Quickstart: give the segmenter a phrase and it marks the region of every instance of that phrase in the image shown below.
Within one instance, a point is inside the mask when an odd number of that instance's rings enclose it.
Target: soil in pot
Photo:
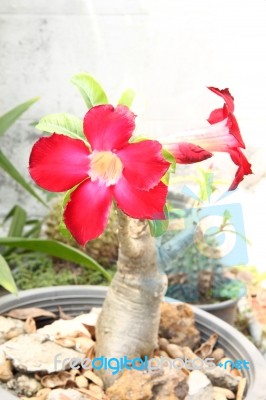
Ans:
[[[94,359],[95,334],[94,327],[100,309],[93,309],[91,313],[72,319],[61,310],[61,319],[38,330],[38,318],[51,318],[47,312],[34,309],[26,311],[19,310],[11,312],[8,317],[3,317],[0,326],[2,330],[2,358],[0,370],[0,377],[4,383],[4,387],[11,389],[18,395],[26,399],[60,400],[64,399],[129,400],[172,400],[176,399],[195,400],[202,398],[206,400],[233,398],[243,399],[246,383],[246,379],[240,370],[233,368],[228,361],[226,368],[217,366],[209,370],[204,363],[207,357],[214,358],[215,363],[226,363],[225,354],[226,350],[216,346],[218,335],[214,333],[204,342],[200,342],[200,333],[195,324],[195,318],[192,309],[184,303],[177,304],[161,303],[161,317],[158,341],[158,347],[155,351],[153,361],[145,366],[143,360],[135,364],[136,369],[127,369],[113,386],[104,391],[102,380],[89,368],[72,368],[66,363],[62,366],[62,358],[79,358],[78,367],[85,358]],[[54,357],[60,352],[57,363],[55,368]],[[164,363],[159,367],[159,362],[163,356]],[[10,329],[2,329],[10,324]],[[109,372],[113,372],[115,368],[109,368]],[[175,362],[176,368],[170,367]],[[31,349],[30,353],[24,349]],[[48,357],[43,356],[48,352]]]

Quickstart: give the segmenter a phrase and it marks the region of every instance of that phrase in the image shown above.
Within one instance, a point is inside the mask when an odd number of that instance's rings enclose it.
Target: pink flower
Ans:
[[[88,241],[96,238],[105,230],[113,198],[122,211],[133,218],[154,219],[164,219],[164,209],[167,193],[167,186],[160,181],[168,169],[170,164],[162,157],[162,147],[159,142],[152,140],[146,140],[136,143],[129,143],[135,127],[135,116],[127,107],[120,105],[115,108],[110,105],[100,105],[90,109],[84,119],[84,133],[89,143],[88,146],[81,140],[55,133],[49,137],[42,137],[34,145],[30,156],[29,169],[31,176],[39,186],[49,191],[58,192],[66,191],[75,187],[64,212],[64,222],[76,240],[83,245]]]
[[[173,153],[178,163],[190,163],[202,161],[212,156],[214,152],[228,152],[232,160],[238,167],[235,177],[229,189],[230,190],[236,189],[239,183],[243,180],[244,176],[252,173],[251,166],[240,148],[246,148],[241,135],[237,121],[234,115],[234,99],[231,95],[228,89],[219,90],[219,89],[212,87],[207,88],[222,97],[225,102],[223,107],[212,111],[208,119],[210,126],[209,128],[204,128],[200,130],[194,131],[192,135],[188,135],[181,137],[167,137],[163,142],[166,149]]]

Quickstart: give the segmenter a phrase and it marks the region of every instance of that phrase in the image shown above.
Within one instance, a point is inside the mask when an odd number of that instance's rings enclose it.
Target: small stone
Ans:
[[[179,358],[183,358],[184,356],[184,354],[182,350],[179,346],[176,345],[171,343],[166,346],[166,351],[169,355],[170,357],[174,359]]]
[[[162,357],[168,358],[167,357],[169,358],[169,354],[165,351],[164,350],[160,350],[159,352],[159,356]]]
[[[50,392],[47,398],[47,400],[88,400],[88,399],[87,395],[86,398],[83,394],[76,390],[72,389],[55,389]]]
[[[35,333],[37,329],[36,327],[36,323],[34,319],[32,317],[28,317],[26,321],[25,320],[24,329],[25,333]]]
[[[245,387],[246,387],[247,379],[245,378],[241,378],[241,379],[239,383],[236,396],[236,400],[242,400],[244,395]]]
[[[224,394],[220,393],[214,393],[214,395],[213,399],[216,400],[227,400],[227,398]]]
[[[183,372],[172,369],[165,368],[162,370],[157,370],[149,373],[135,370],[129,370],[125,371],[113,385],[107,389],[106,393],[110,400],[173,400],[184,399],[188,391],[188,386],[186,382],[187,377]]]
[[[6,358],[11,360],[14,367],[20,371],[35,372],[43,371],[49,373],[65,370],[70,367],[70,360],[78,360],[82,361],[85,357],[85,355],[74,350],[62,347],[47,339],[47,337],[38,333],[22,335],[7,342],[1,346],[6,355]],[[25,351],[25,349],[30,349],[30,351]],[[67,358],[69,361],[64,362]]]
[[[5,360],[0,366],[0,381],[5,382],[9,381],[13,376],[12,368],[12,364],[10,360]]]
[[[88,350],[93,346],[95,345],[95,342],[91,339],[90,338],[85,336],[83,336],[75,338],[75,349],[80,352],[87,354]]]
[[[161,307],[160,311],[161,313],[160,320],[159,333],[160,337],[166,338],[170,343],[176,344],[180,346],[187,346],[193,349],[197,347],[200,341],[200,333],[196,327],[195,322],[195,317],[192,309],[187,305],[183,303],[173,303],[175,304],[167,303],[161,303]]]
[[[89,386],[89,389],[94,392],[98,394],[103,394],[103,389],[99,386],[93,383],[92,382]]]
[[[53,341],[63,337],[76,337],[79,332],[82,332],[89,335],[88,331],[87,330],[81,322],[76,320],[77,319],[68,320],[64,320],[60,319],[55,321],[51,324],[44,326],[44,327],[37,330],[38,333],[46,336],[51,340]]]
[[[59,345],[63,347],[70,348],[74,348],[76,343],[74,339],[69,337],[64,337],[56,339],[55,338],[54,342]]]
[[[36,393],[41,389],[41,386],[39,382],[35,379],[24,374],[20,374],[22,375],[16,377],[12,379],[7,383],[7,387],[16,391],[16,393],[20,395],[24,395],[30,397],[34,395]]]
[[[159,338],[158,343],[160,349],[166,351],[166,348],[169,343],[167,339],[163,338]]]
[[[235,399],[235,394],[231,391],[228,389],[214,386],[213,388],[215,396],[217,394],[221,394],[225,396],[228,399]]]
[[[24,333],[24,322],[17,319],[12,319],[14,318],[0,316],[0,344],[4,343],[8,340],[21,334]]]
[[[238,385],[240,381],[240,377],[235,377],[229,372],[225,370],[218,366],[214,368],[206,370],[205,373],[210,380],[213,385],[214,386],[223,387],[228,389],[234,392],[237,390]]]
[[[186,357],[190,360],[193,360],[198,358],[197,355],[188,347],[186,346],[182,348],[182,350],[185,356]]]
[[[72,375],[69,372],[65,371],[59,371],[61,372],[49,374],[42,377],[41,382],[42,386],[48,388],[53,389],[57,387],[65,387],[68,381],[72,379]]]
[[[52,341],[59,337],[64,337],[68,336],[72,337],[76,337],[76,334],[80,332],[90,336],[88,329],[83,325],[95,326],[100,312],[102,308],[92,308],[91,313],[83,314],[75,318],[70,320],[66,320],[60,319],[56,321],[49,325],[47,325],[42,328],[38,329],[39,333],[47,335]]]
[[[81,388],[87,388],[88,386],[88,380],[82,375],[78,375],[80,376],[76,376],[75,381],[78,387]]]
[[[36,397],[40,400],[46,400],[48,396],[48,395],[51,391],[51,389],[49,388],[43,388],[41,389],[37,392]]]
[[[103,392],[103,390],[101,393],[94,391],[90,389],[79,388],[78,391],[86,396],[86,399],[91,400],[109,400],[111,399],[107,398],[106,397]]]
[[[90,370],[86,370],[83,372],[83,376],[85,377],[92,382],[102,388],[103,388],[103,382],[95,373]]]
[[[224,356],[224,354],[225,354],[223,349],[222,348],[219,348],[215,349],[212,353],[210,357],[214,358],[214,362],[217,364]]]
[[[133,370],[129,370],[124,372],[115,382],[112,386],[107,389],[106,393],[110,400],[150,400],[152,397],[151,384],[149,383],[150,379],[150,374],[144,374],[140,371]]]
[[[185,400],[213,400],[213,389],[210,381],[205,374],[200,371],[196,370],[195,370],[190,373],[190,374],[187,381],[189,387],[189,391],[187,396],[186,396]]]

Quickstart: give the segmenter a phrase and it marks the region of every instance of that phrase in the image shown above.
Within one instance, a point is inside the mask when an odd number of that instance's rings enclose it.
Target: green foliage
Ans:
[[[24,178],[11,162],[8,159],[0,149],[0,167],[14,180],[41,203],[46,206],[46,204],[43,200],[34,190],[31,186]],[[2,136],[13,123],[33,104],[38,100],[38,98],[34,98],[14,108],[5,114],[0,117],[0,136]]]
[[[10,127],[14,124],[16,120],[36,102],[39,98],[37,97],[23,103],[16,107],[12,109],[8,112],[0,117],[0,136],[2,136],[8,129]]]
[[[94,106],[104,104],[108,104],[108,98],[100,84],[88,73],[81,73],[74,76],[70,81],[76,86],[77,86],[89,110]]]
[[[72,235],[68,229],[63,219],[63,216],[64,210],[66,206],[70,199],[71,193],[78,187],[76,186],[66,192],[63,199],[61,206],[60,204],[60,209],[58,209],[58,203],[51,211],[53,215],[53,219],[54,217],[58,223],[59,227],[59,231],[61,235],[65,238],[69,240],[71,240],[72,244],[76,242]],[[52,236],[51,239],[57,239]]]
[[[70,114],[64,113],[59,113],[57,114],[51,114],[46,116],[42,118],[36,126],[37,129],[47,132],[52,133],[56,132],[58,134],[63,134],[76,139],[80,139],[85,140],[83,132],[83,121],[76,117]]]
[[[163,152],[163,157],[171,164],[168,171],[172,173],[175,173],[176,169],[176,160],[172,153],[171,153],[165,149],[163,149],[162,154]]]
[[[12,293],[15,294],[17,293],[17,288],[15,283],[11,272],[9,266],[3,256],[0,253],[0,285]]]
[[[215,191],[214,180],[214,175],[212,171],[199,168],[199,171],[200,175],[198,179],[199,189],[199,198],[201,202],[208,200],[209,202],[212,193]]]
[[[128,107],[129,108],[131,108],[133,102],[135,97],[135,93],[132,89],[128,88],[130,89],[126,89],[122,94],[118,102],[118,104],[124,105]]]
[[[169,216],[167,204],[166,204],[164,208],[165,220],[148,220],[150,231],[150,232],[153,237],[157,237],[161,236],[167,231],[169,223]]]
[[[2,253],[5,257],[5,260],[1,255],[0,264],[0,285],[13,292],[16,292],[14,280],[8,265],[13,268],[14,278],[18,285],[19,289],[24,289],[36,287],[65,284],[107,284],[111,279],[113,271],[109,269],[109,273],[95,261],[81,250],[72,247],[55,241],[42,239],[38,239],[43,222],[43,219],[29,219],[25,210],[21,206],[15,205],[8,213],[4,219],[4,223],[11,220],[7,238],[0,238],[0,245],[2,245]],[[57,258],[56,265],[61,264],[60,273],[55,269],[53,260],[49,255]],[[22,253],[19,248],[23,249]]]
[[[12,178],[29,193],[45,206],[47,207],[46,203],[42,200],[42,199],[34,190],[14,166],[6,157],[0,149],[0,168],[1,168]]]
[[[19,205],[15,205],[8,214],[5,219],[5,221],[12,217],[12,221],[10,225],[8,235],[9,237],[16,236],[22,236],[23,232],[26,222],[27,218],[27,214],[25,210],[21,207]]]
[[[19,237],[17,238],[11,237],[13,238],[0,238],[0,244],[7,246],[18,248],[22,248],[28,250],[41,252],[61,259],[85,266],[91,270],[96,270],[102,273],[105,278],[110,281],[111,277],[107,271],[93,259],[80,250],[74,248],[65,244],[56,241],[43,239],[39,239],[23,238]]]
[[[231,281],[226,281],[218,288],[214,291],[214,295],[218,298],[231,299],[237,299],[241,296],[245,295],[246,293],[245,285],[240,281],[236,280],[229,280]]]
[[[35,252],[27,253],[19,253],[17,252],[9,256],[9,263],[13,270],[14,279],[19,289],[24,290],[39,287],[43,287],[65,285],[84,285],[88,284],[95,285],[106,285],[107,281],[99,271],[90,271],[87,269],[72,263],[61,262],[59,259],[55,259],[50,257],[45,254]],[[109,269],[109,273],[112,275],[114,273],[114,269]]]
[[[262,272],[260,272],[256,266],[252,265],[238,265],[233,267],[232,267],[230,271],[234,274],[241,272],[247,273],[251,275],[251,284],[255,286],[260,286],[263,281],[266,281],[266,271]]]
[[[217,227],[217,231],[204,235],[199,230],[196,235],[188,236],[188,240],[184,241],[184,245],[178,253],[174,250],[178,247],[179,243],[183,243],[184,231],[180,223],[186,226],[193,224],[193,208],[188,204],[189,200],[188,197],[185,203],[180,205],[184,209],[179,209],[173,208],[169,210],[170,223],[169,228],[160,241],[159,255],[162,270],[167,273],[169,284],[167,294],[168,296],[192,303],[209,303],[221,300],[240,297],[241,292],[244,293],[244,287],[242,282],[229,280],[225,276],[225,266],[221,263],[219,249],[217,245],[217,237],[220,233],[225,232],[227,227],[230,223],[231,216],[229,212],[225,210],[221,226]],[[200,191],[201,200],[208,199],[212,192],[212,176],[208,173],[202,175],[202,183]],[[173,201],[178,203],[178,194]]]

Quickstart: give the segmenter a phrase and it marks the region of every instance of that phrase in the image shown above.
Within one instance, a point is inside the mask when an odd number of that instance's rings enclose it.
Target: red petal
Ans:
[[[88,177],[89,165],[89,150],[86,146],[83,141],[54,133],[51,137],[41,137],[35,144],[32,149],[29,162],[29,171],[32,178],[38,185],[47,190],[55,192],[61,192],[70,189]]]
[[[223,120],[227,117],[224,112],[224,108],[220,108],[211,112],[209,118],[207,120],[210,124],[214,124]]]
[[[234,111],[234,99],[230,92],[228,88],[220,90],[220,89],[213,87],[208,87],[208,89],[215,93],[223,98],[228,108],[229,113]]]
[[[195,144],[183,142],[179,142],[181,143],[172,144],[167,146],[165,146],[167,150],[169,150],[174,156],[177,162],[177,163],[184,164],[190,164],[198,162],[200,162],[209,158],[212,157],[212,153]]]
[[[241,147],[245,149],[245,144],[242,138],[239,127],[237,121],[235,117],[232,113],[229,113],[228,116],[228,120],[227,125],[229,129],[230,134],[232,134],[236,139],[239,143]]]
[[[232,183],[229,189],[230,190],[235,190],[240,182],[243,180],[245,175],[248,175],[253,173],[251,169],[251,165],[248,161],[244,154],[238,149],[232,149],[234,150],[230,150],[230,155],[233,162],[239,167],[235,175],[234,181]]]
[[[84,121],[84,132],[93,150],[114,150],[123,148],[128,142],[135,128],[135,115],[125,106],[119,105],[115,108],[111,105],[99,105],[91,108],[85,116]]]
[[[152,140],[147,140],[130,144],[123,149],[118,151],[117,154],[124,165],[123,174],[129,183],[137,189],[148,190],[157,185],[162,177],[166,172],[170,165],[170,163],[165,160],[162,155],[162,146],[159,142]]]
[[[82,246],[88,241],[97,238],[104,230],[107,224],[110,209],[112,202],[112,189],[98,183],[99,181],[92,182],[90,179],[88,179],[80,185],[77,189],[72,192],[70,200],[67,204],[64,214],[64,220],[67,227],[73,236]]]
[[[164,210],[168,188],[168,187],[161,182],[156,186],[148,191],[142,190],[137,189],[131,186],[129,182],[123,177],[119,181],[114,187],[114,196],[118,206],[123,212],[131,217],[135,218],[146,219],[165,219]]]

